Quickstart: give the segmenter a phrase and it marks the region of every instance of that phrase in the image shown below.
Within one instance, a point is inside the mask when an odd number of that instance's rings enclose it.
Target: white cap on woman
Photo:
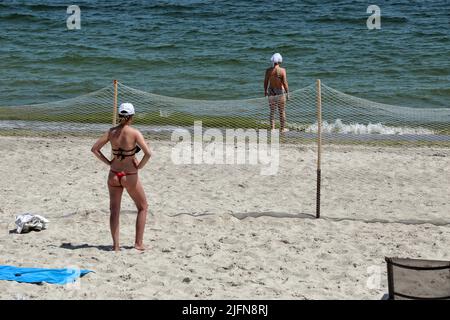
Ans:
[[[134,106],[130,103],[122,103],[119,107],[119,114],[122,115],[127,116],[134,115],[135,113]]]
[[[281,54],[277,53],[276,53],[272,55],[271,60],[274,66],[277,62],[277,64],[282,63],[282,58]]]

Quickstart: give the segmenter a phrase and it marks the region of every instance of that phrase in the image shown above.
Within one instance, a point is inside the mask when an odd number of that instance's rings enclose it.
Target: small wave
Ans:
[[[351,18],[351,17],[336,16],[332,15],[328,15],[326,16],[321,16],[316,18],[310,19],[310,22],[328,23],[345,24],[360,24],[363,22],[363,26],[365,26],[365,22],[368,18],[366,16],[358,17]],[[395,17],[383,16],[382,18],[382,22],[384,23],[388,23],[392,24],[396,23],[400,24],[409,22],[407,21],[409,20],[405,17]]]
[[[64,3],[50,3],[50,1],[46,1],[49,3],[21,3],[19,7],[24,7],[32,10],[47,11],[65,11],[70,4]],[[103,2],[97,1],[92,3],[86,2],[78,4],[76,3],[72,3],[79,6],[81,10],[86,9],[96,9],[108,7],[106,8],[123,8],[123,3],[119,2],[115,3],[111,3],[110,1],[105,1]],[[1,3],[0,6],[1,8]],[[9,5],[4,5],[7,6]]]
[[[450,88],[432,88],[434,89],[429,89],[430,94],[440,96],[445,96],[450,97]]]
[[[200,5],[202,4],[198,2],[196,4],[195,2],[189,3],[190,2],[183,3],[179,2],[181,3],[156,3],[150,4],[146,7],[149,8],[154,9],[171,10],[190,9],[191,9]]]
[[[146,47],[148,48],[155,49],[170,49],[175,48],[178,46],[174,43],[159,43],[161,44],[156,43],[154,44],[150,44]]]
[[[35,15],[31,14],[19,13],[13,13],[2,16],[0,16],[0,19],[6,21],[35,21],[39,19],[40,18]]]
[[[396,17],[382,16],[382,24],[383,22],[386,23],[394,24],[396,23],[400,24],[407,23],[409,22],[408,18],[404,17]]]
[[[426,68],[414,69],[410,71],[413,73],[419,75],[423,75],[442,76],[446,76],[450,73],[448,69],[444,67],[438,68],[440,67],[428,67],[430,68]]]
[[[273,48],[273,45],[269,43],[265,42],[261,43],[258,43],[253,45],[249,45],[246,50],[251,51],[266,51]]]
[[[370,123],[366,125],[357,123],[349,124],[344,124],[341,119],[337,119],[333,122],[329,123],[327,121],[323,121],[322,129],[324,133],[332,133],[355,134],[364,134],[399,135],[407,134],[422,135],[431,135],[435,133],[431,130],[420,127],[415,128],[407,127],[393,127],[384,125],[380,123]],[[305,132],[310,133],[318,133],[318,126],[317,122],[305,128]]]
[[[23,5],[32,10],[41,11],[48,11],[52,10],[56,11],[60,11],[64,12],[67,9],[68,5],[62,4],[24,4],[26,5]]]
[[[197,56],[192,58],[191,61],[194,62],[198,62],[215,64],[220,63],[220,65],[240,65],[245,63],[245,60],[243,59],[234,58],[230,57],[219,57],[211,55],[206,55],[208,56]]]
[[[356,18],[344,17],[332,15],[328,15],[326,16],[322,16],[315,18],[309,19],[310,22],[327,23],[336,23],[340,24],[344,23],[349,24],[359,24],[367,18],[362,17]]]
[[[118,66],[125,66],[129,67],[134,66],[142,66],[143,63],[147,63],[149,61],[139,59],[135,57],[120,57],[91,55],[71,54],[66,54],[56,58],[47,59],[42,61],[50,64],[67,65],[75,65],[73,66],[87,65],[106,64]]]

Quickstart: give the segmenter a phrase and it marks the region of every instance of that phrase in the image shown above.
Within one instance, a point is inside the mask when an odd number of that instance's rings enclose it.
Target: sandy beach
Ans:
[[[315,219],[316,150],[314,145],[281,145],[280,162],[278,175],[260,176],[260,167],[252,165],[176,165],[171,161],[172,141],[150,141],[154,156],[140,174],[150,205],[145,235],[146,251],[142,253],[132,249],[136,214],[134,206],[128,195],[124,195],[121,217],[121,253],[110,252],[111,240],[109,228],[109,200],[106,182],[108,168],[91,154],[90,149],[96,139],[75,137],[58,138],[0,137],[0,148],[2,152],[2,184],[0,188],[0,265],[61,268],[71,266],[95,271],[82,278],[78,286],[39,285],[0,281],[0,299],[374,299],[378,300],[387,290],[384,256],[450,260],[450,149],[434,147],[409,148],[324,145],[323,158],[322,219]],[[13,234],[15,216],[27,212],[42,215],[50,220],[47,231]],[[378,286],[367,286],[374,269],[379,271]]]

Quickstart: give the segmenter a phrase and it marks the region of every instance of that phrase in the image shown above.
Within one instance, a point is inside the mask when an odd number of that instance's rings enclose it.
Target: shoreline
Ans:
[[[450,135],[394,135],[360,134],[328,134],[326,133],[322,135],[322,142],[324,146],[329,145],[356,145],[374,147],[405,147],[409,148],[418,147],[435,147],[450,148]],[[21,129],[0,129],[0,137],[6,137],[10,136],[17,137],[30,137],[55,138],[53,139],[74,137],[83,138],[98,138],[103,133],[109,129],[110,125],[104,125],[104,130],[92,131],[84,131],[80,130],[74,131],[41,130]],[[313,133],[308,133],[291,131],[280,137],[280,144],[294,144],[299,145],[303,144],[310,145],[317,145],[317,134]],[[140,125],[135,126],[140,130],[146,138],[159,141],[171,141],[171,134],[173,130],[179,128],[189,130],[192,134],[192,127],[170,127],[142,130]],[[224,131],[223,127],[217,129]]]

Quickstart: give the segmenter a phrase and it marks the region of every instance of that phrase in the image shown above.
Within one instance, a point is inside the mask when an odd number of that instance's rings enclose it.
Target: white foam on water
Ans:
[[[357,123],[347,124],[343,123],[341,119],[336,119],[334,122],[330,123],[323,121],[322,128],[322,133],[330,133],[353,134],[369,134],[392,135],[401,135],[405,134],[414,135],[430,135],[435,134],[432,130],[421,127],[414,128],[408,127],[395,127],[383,125],[382,123],[370,123],[366,125]],[[317,122],[305,128],[305,132],[312,133],[318,133],[318,126]]]

